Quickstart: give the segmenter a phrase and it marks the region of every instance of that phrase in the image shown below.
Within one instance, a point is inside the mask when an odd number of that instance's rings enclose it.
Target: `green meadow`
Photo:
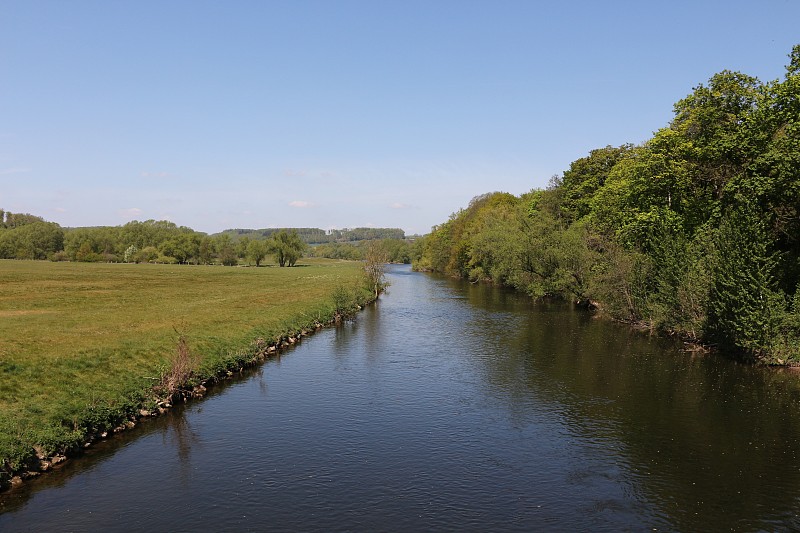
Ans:
[[[0,470],[6,478],[13,471],[19,471],[37,453],[46,456],[80,447],[88,435],[112,429],[144,408],[153,407],[153,388],[168,371],[183,336],[195,362],[195,379],[205,379],[237,369],[257,352],[256,339],[271,342],[330,319],[346,293],[351,304],[367,302],[370,295],[362,290],[363,269],[359,263],[311,259],[294,268],[263,267],[259,268],[140,264],[61,263],[0,260]]]

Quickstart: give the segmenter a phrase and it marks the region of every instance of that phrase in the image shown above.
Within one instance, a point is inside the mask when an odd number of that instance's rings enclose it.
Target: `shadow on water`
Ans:
[[[535,304],[507,290],[449,282],[460,287],[476,313],[472,327],[485,331],[485,351],[504,344],[503,357],[481,357],[489,387],[506,392],[509,412],[525,411],[531,397],[559,402],[568,425],[599,441],[597,453],[611,453],[623,456],[630,470],[633,491],[656,507],[668,526],[686,531],[719,530],[800,529],[800,376],[792,371],[768,369],[737,363],[718,355],[704,355],[683,351],[683,345],[670,339],[656,338],[623,325],[593,318],[564,304]],[[503,331],[493,330],[482,317],[506,313]]]

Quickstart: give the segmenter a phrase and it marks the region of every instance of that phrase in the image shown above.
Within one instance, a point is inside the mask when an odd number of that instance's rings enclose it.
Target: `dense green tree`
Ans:
[[[269,250],[275,255],[276,261],[280,267],[288,266],[291,267],[295,265],[298,259],[300,259],[305,251],[306,246],[295,231],[290,232],[282,230],[274,234],[269,243]]]
[[[9,229],[0,232],[0,257],[5,258],[28,259],[46,259],[52,254],[62,249],[64,241],[64,232],[58,224],[38,221],[35,221],[23,224],[18,224]]]
[[[731,183],[729,189],[732,198],[739,192],[757,200],[761,214],[768,226],[770,236],[775,242],[780,274],[778,282],[783,291],[792,293],[800,280],[800,45],[794,47],[784,80],[771,82],[765,87],[751,120],[745,125],[743,138],[758,151],[746,171]]]
[[[560,189],[561,195],[560,208],[569,222],[574,221],[589,215],[591,208],[591,201],[594,195],[605,183],[611,170],[617,163],[621,159],[629,154],[634,146],[627,144],[619,147],[607,146],[603,148],[590,151],[589,155],[573,162],[560,180]]]
[[[64,249],[70,259],[74,261],[80,261],[93,262],[106,260],[111,261],[116,260],[116,251],[119,246],[118,228],[102,227],[92,227],[88,228],[74,228],[67,230],[65,236]],[[124,250],[119,251],[124,255]]]
[[[200,250],[200,239],[197,235],[190,233],[180,232],[162,243],[159,248],[161,253],[165,256],[174,258],[178,263],[187,263],[191,261],[198,261]]]
[[[157,249],[153,246],[146,246],[140,250],[135,256],[135,262],[140,263],[145,263],[154,262],[158,259],[159,253]]]
[[[386,253],[387,261],[393,263],[402,263],[407,264],[411,262],[411,245],[408,240],[400,239],[384,239],[379,241]]]
[[[249,241],[247,251],[247,258],[253,262],[258,268],[268,253],[268,246],[265,241],[253,240],[254,241]]]
[[[229,235],[225,234],[220,234],[215,239],[215,247],[217,251],[217,256],[220,262],[221,263],[226,266],[234,266],[238,264],[238,258],[235,247]]]
[[[200,237],[198,249],[198,261],[200,264],[207,265],[212,263],[216,251],[214,242],[207,234]]]
[[[744,350],[757,355],[768,345],[776,330],[776,320],[783,312],[782,298],[776,293],[773,272],[775,265],[774,258],[770,251],[766,227],[757,210],[751,202],[744,202],[726,215],[722,221],[715,239],[716,253],[714,260],[709,315],[709,326],[714,339],[727,349]]]
[[[4,218],[0,218],[0,225],[6,228],[11,229],[17,228],[29,224],[40,222],[45,222],[43,218],[26,213],[14,213],[3,210]]]
[[[364,251],[363,247],[359,246],[355,243],[341,243],[335,242],[333,243],[320,244],[310,248],[310,254],[315,257],[322,257],[334,259],[353,260],[355,261],[364,259]]]
[[[248,249],[250,242],[250,238],[247,236],[242,236],[236,243],[236,250],[237,256],[241,259],[246,259],[248,256]]]

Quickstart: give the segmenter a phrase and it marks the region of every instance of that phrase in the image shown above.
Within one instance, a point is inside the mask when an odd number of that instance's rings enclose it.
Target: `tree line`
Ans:
[[[535,297],[556,296],[570,298],[588,307],[598,307],[611,316],[717,346],[726,352],[767,363],[784,364],[800,361],[800,66],[800,45],[793,47],[784,78],[765,83],[739,72],[722,71],[675,104],[673,121],[642,144],[599,148],[573,163],[544,189],[536,189],[520,196],[497,192],[479,196],[424,238],[415,267],[475,280],[487,280],[519,289]]]
[[[212,264],[235,265],[241,263],[260,265],[267,256],[272,256],[280,266],[294,266],[298,259],[306,256],[365,261],[368,249],[367,243],[377,241],[388,262],[411,263],[413,240],[406,239],[403,230],[390,228],[361,228],[325,231],[313,228],[284,228],[257,230],[227,230],[211,236],[168,221],[133,221],[121,226],[110,226],[63,228],[38,216],[25,213],[13,213],[0,209],[0,259],[49,259],[54,261],[159,263]],[[322,242],[324,237],[324,244],[309,245],[308,242]]]
[[[258,266],[271,254],[280,266],[293,266],[307,251],[307,246],[295,231],[284,229],[272,233],[269,239],[255,240],[244,238],[235,241],[226,233],[211,236],[167,221],[133,221],[124,225],[74,228],[65,228],[34,215],[11,213],[0,209],[0,259],[48,259],[56,261],[154,263],[219,264],[230,266],[245,263]]]
[[[244,237],[258,240],[270,238],[274,234],[280,231],[295,231],[303,242],[311,245],[333,243],[368,241],[382,239],[405,239],[404,230],[397,228],[375,228],[363,227],[357,228],[331,229],[327,231],[319,228],[277,228],[255,229],[231,229],[225,230],[220,234],[229,234],[234,241]]]
[[[367,260],[369,253],[375,254],[374,245],[379,248],[383,257],[390,263],[399,263],[408,264],[412,262],[412,258],[419,255],[419,246],[416,240],[392,238],[365,240],[354,242],[337,242],[312,246],[309,250],[309,256],[358,261]]]

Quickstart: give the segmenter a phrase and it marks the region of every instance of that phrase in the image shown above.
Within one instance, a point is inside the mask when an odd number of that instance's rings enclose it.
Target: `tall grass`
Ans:
[[[143,409],[154,409],[156,399],[171,395],[188,380],[200,381],[238,369],[264,352],[264,347],[333,317],[341,303],[333,297],[338,286],[357,286],[363,270],[359,263],[315,259],[295,268],[234,268],[209,266],[64,263],[4,260],[0,262],[0,485],[7,484],[11,472],[24,470],[39,458],[77,451],[90,436],[107,433],[129,422]],[[369,293],[353,291],[352,298],[368,301]]]

